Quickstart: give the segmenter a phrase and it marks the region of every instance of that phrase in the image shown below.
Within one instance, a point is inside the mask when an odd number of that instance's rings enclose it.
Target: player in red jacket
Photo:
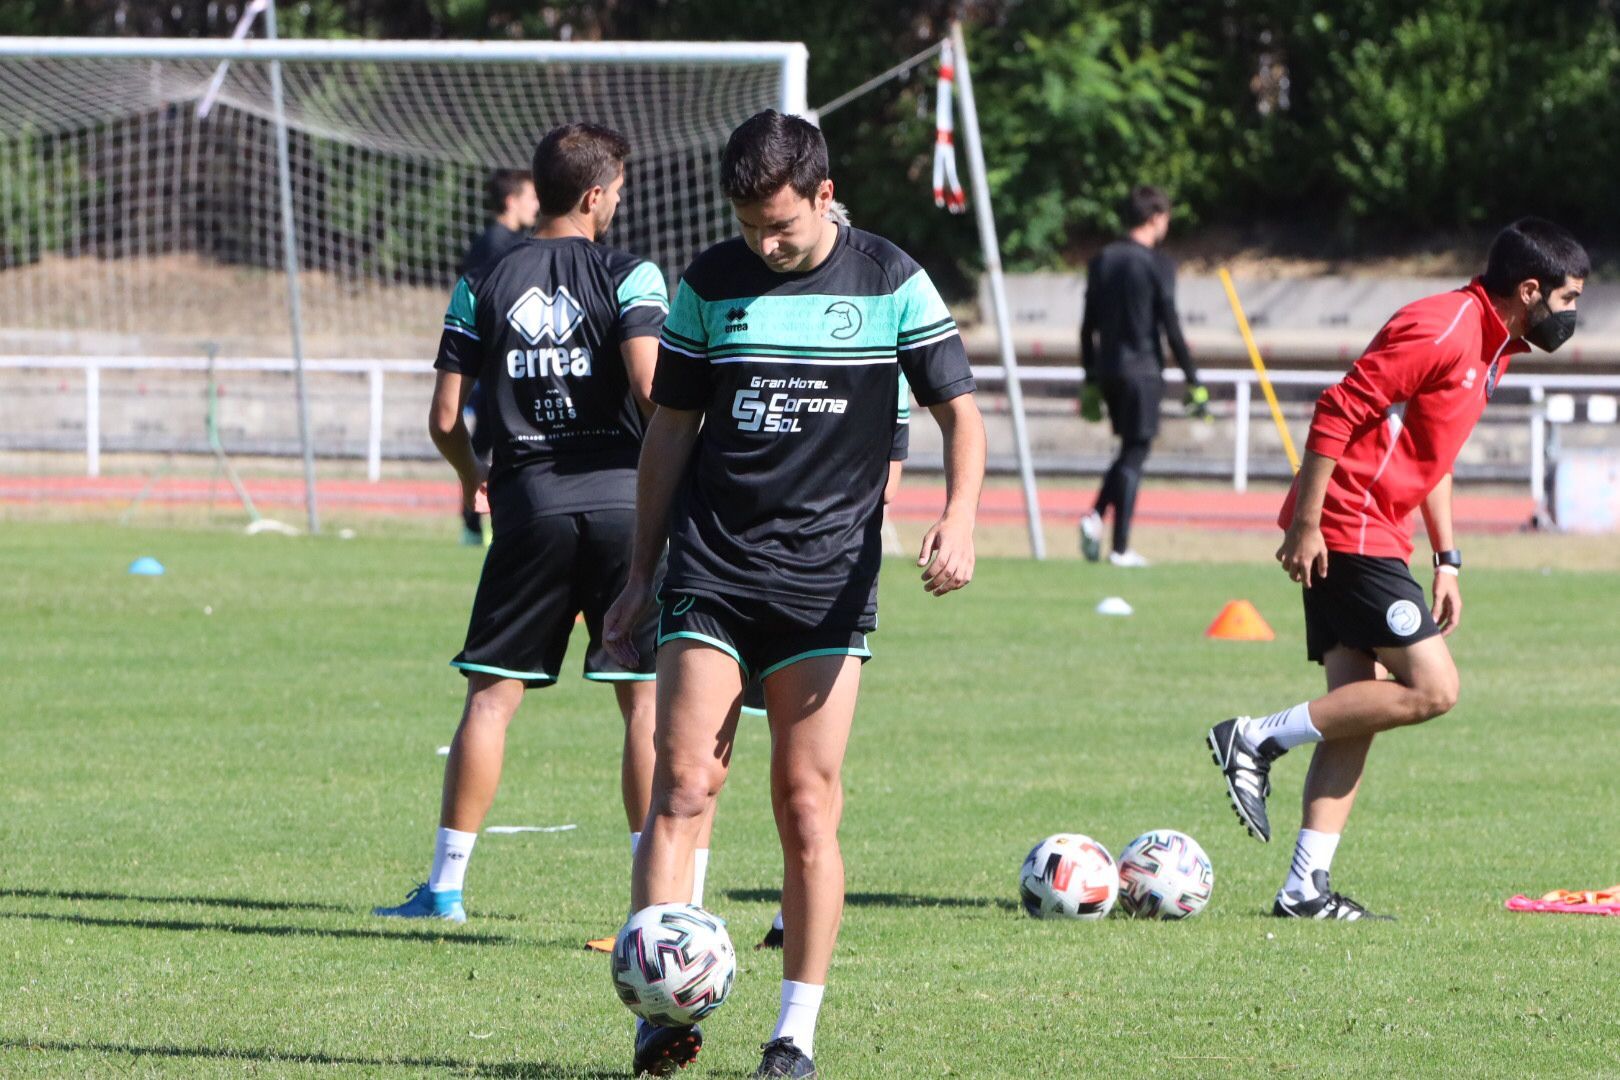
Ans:
[[[1576,305],[1589,271],[1589,256],[1569,233],[1545,219],[1525,218],[1503,229],[1491,247],[1485,273],[1461,289],[1416,301],[1395,313],[1342,381],[1324,392],[1316,404],[1304,463],[1278,519],[1286,534],[1275,557],[1303,588],[1308,656],[1325,667],[1328,694],[1270,715],[1227,719],[1210,730],[1207,739],[1239,819],[1257,839],[1271,838],[1266,806],[1271,762],[1296,745],[1317,743],[1305,784],[1303,821],[1288,877],[1273,903],[1276,916],[1354,920],[1369,917],[1365,908],[1330,889],[1329,867],[1358,790],[1374,734],[1441,716],[1455,706],[1459,677],[1444,639],[1460,624],[1460,557],[1451,528],[1452,467],[1514,355],[1533,345],[1551,353],[1575,331]],[[1420,508],[1435,556],[1431,605],[1411,573],[1411,514]]]

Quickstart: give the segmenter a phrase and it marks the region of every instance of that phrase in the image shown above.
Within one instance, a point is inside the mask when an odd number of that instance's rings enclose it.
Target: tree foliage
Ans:
[[[1546,213],[1589,235],[1614,233],[1610,210],[1620,198],[1620,2],[1590,0],[1524,6],[1511,0],[1206,0],[890,0],[875,4],[784,5],[772,0],[303,0],[280,9],[283,35],[430,38],[788,39],[805,41],[811,52],[810,97],[818,105],[942,37],[954,15],[965,19],[995,204],[1007,261],[1014,266],[1054,265],[1116,227],[1114,208],[1131,183],[1154,182],[1172,189],[1189,223],[1244,228],[1281,220],[1344,241],[1487,227],[1526,212]],[[926,193],[933,136],[931,64],[825,118],[836,179],[858,222],[878,227],[942,272],[971,271],[976,244],[971,221],[938,212]],[[62,4],[21,0],[0,7],[0,30],[9,33],[223,35],[239,15],[239,0],[83,0]]]

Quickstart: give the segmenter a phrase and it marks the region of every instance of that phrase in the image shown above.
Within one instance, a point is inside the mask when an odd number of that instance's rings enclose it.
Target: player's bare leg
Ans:
[[[802,660],[767,677],[765,688],[772,731],[772,801],[784,854],[783,918],[785,928],[782,1007],[772,1041],[788,1037],[806,1057],[812,1057],[815,1024],[842,915],[844,896],[844,868],[837,836],[842,807],[841,772],[859,691],[860,659],[847,656],[826,656]]]
[[[1437,635],[1405,647],[1377,650],[1378,658],[1394,677],[1394,681],[1370,679],[1348,682],[1309,704],[1311,721],[1326,742],[1371,735],[1395,728],[1424,722],[1450,712],[1458,699],[1460,679],[1444,638]]]
[[[1265,802],[1270,790],[1269,773],[1271,762],[1295,746],[1312,743],[1366,740],[1378,732],[1427,721],[1450,711],[1458,697],[1458,675],[1443,637],[1437,635],[1404,647],[1377,649],[1378,657],[1395,680],[1358,679],[1343,683],[1321,697],[1265,717],[1235,717],[1214,726],[1205,738],[1226,780],[1228,796],[1240,820],[1254,836],[1266,842],[1271,837]]]
[[[475,672],[468,676],[467,695],[462,718],[450,746],[442,792],[440,826],[462,832],[477,833],[493,803],[501,777],[507,729],[525,693],[522,681]]]
[[[656,714],[656,684],[651,680],[616,682],[615,689],[625,728],[621,775],[622,796],[631,838],[631,855],[634,860],[650,803],[656,756],[654,737]],[[703,889],[714,816],[712,812],[705,821],[698,840],[694,861],[694,882],[691,902],[699,906],[703,903]],[[587,940],[585,948],[609,954],[614,946],[614,936]]]
[[[405,918],[436,918],[459,923],[467,920],[461,897],[467,867],[478,833],[494,800],[502,769],[506,731],[525,693],[522,681],[475,672],[469,674],[464,710],[447,759],[442,789],[440,822],[428,881],[413,890],[402,905],[373,908],[374,915]]]
[[[1373,735],[1363,735],[1317,744],[1304,784],[1302,821],[1286,878],[1278,892],[1273,912],[1280,915],[1355,914],[1359,905],[1353,908],[1333,898],[1330,881],[1331,865],[1359,789]],[[1387,673],[1367,652],[1336,646],[1322,658],[1329,692],[1354,683],[1379,680]]]
[[[755,950],[783,949],[785,940],[785,930],[782,910],[780,905],[763,939],[755,946]],[[844,796],[841,784],[835,789],[835,824],[841,824]]]
[[[713,806],[729,769],[743,684],[741,668],[730,655],[691,639],[676,639],[663,646],[659,655],[658,716],[654,739],[656,757],[648,811],[637,850],[632,877],[632,911],[657,903],[688,902],[692,894],[694,853],[712,825]]]
[[[629,829],[632,834],[639,832],[647,814],[655,762],[654,733],[656,718],[656,682],[648,680],[619,682],[613,684],[624,725],[624,736],[621,769],[621,791]]]
[[[1353,919],[1368,917],[1365,908],[1331,889],[1331,865],[1357,795],[1374,735],[1371,731],[1345,735],[1346,727],[1330,708],[1323,713],[1328,726],[1314,752],[1303,795],[1303,819],[1287,877],[1274,903],[1273,914],[1291,917]],[[1434,637],[1406,648],[1377,650],[1389,667],[1362,652],[1341,647],[1332,650],[1323,658],[1330,692],[1323,700],[1337,706],[1361,698],[1406,710],[1395,714],[1407,722],[1418,722],[1449,710],[1456,697],[1456,672],[1442,637]],[[1380,687],[1406,693],[1406,700],[1396,698]],[[1318,724],[1317,703],[1311,703],[1311,720]],[[1394,683],[1385,678],[1386,670],[1395,675]]]
[[[1334,836],[1343,832],[1356,797],[1373,736],[1366,735],[1317,744],[1305,781],[1302,802],[1302,828]],[[1374,658],[1363,651],[1337,647],[1324,655],[1324,667],[1329,692],[1357,682],[1378,681],[1385,672]]]

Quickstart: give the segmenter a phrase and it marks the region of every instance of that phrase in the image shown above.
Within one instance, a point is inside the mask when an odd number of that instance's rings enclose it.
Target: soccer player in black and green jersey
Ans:
[[[687,899],[695,844],[727,774],[743,684],[753,675],[763,679],[772,734],[771,793],[784,855],[784,975],[781,1013],[756,1076],[811,1076],[815,1024],[842,913],[844,875],[838,840],[842,765],[870,630],[875,629],[883,495],[897,407],[897,364],[944,432],[947,508],[925,535],[918,561],[926,590],[940,596],[967,585],[974,568],[973,530],[984,465],[984,433],[965,352],[950,315],[927,276],[908,256],[882,238],[826,220],[833,191],[822,134],[807,121],[766,110],[733,131],[721,161],[721,186],[732,203],[743,235],[700,254],[683,276],[663,331],[638,480],[636,540],[626,589],[607,616],[603,639],[622,664],[639,663],[633,628],[654,602],[654,571],[668,536],[670,569],[661,597],[655,770],[651,803],[632,877],[632,910]],[[698,1030],[641,1027],[634,1069],[664,1076],[696,1056]]]
[[[628,143],[618,132],[591,124],[568,124],[548,132],[535,150],[533,174],[542,211],[536,237],[521,240],[497,261],[470,268],[453,292],[438,357],[430,432],[461,480],[465,507],[471,508],[486,473],[468,438],[461,412],[474,381],[482,380],[487,408],[482,419],[495,433],[488,489],[495,531],[475,596],[464,648],[451,662],[467,679],[466,702],[445,769],[440,820],[429,879],[400,906],[375,909],[376,915],[465,921],[462,886],[478,831],[492,804],[501,774],[507,729],[527,689],[555,683],[577,615],[583,613],[590,640],[583,677],[614,686],[625,725],[622,792],[633,844],[646,811],[653,767],[653,664],[619,665],[601,647],[601,620],[626,581],[634,517],[635,475],[668,293],[661,272],[649,262],[595,242],[611,223],[622,192]],[[649,618],[636,630],[650,651],[656,626]]]

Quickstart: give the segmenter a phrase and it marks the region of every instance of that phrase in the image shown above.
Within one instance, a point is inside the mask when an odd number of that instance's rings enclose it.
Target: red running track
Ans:
[[[1149,486],[1139,496],[1137,518],[1142,523],[1220,530],[1272,530],[1282,497],[1278,491],[1237,492]],[[415,515],[454,515],[459,501],[459,486],[452,482],[387,480],[374,483],[358,480],[318,480],[318,498],[323,511]],[[68,477],[0,476],[0,504],[50,504],[54,505],[128,503],[138,495],[147,482],[144,477]],[[1457,495],[1453,511],[1458,529],[1468,532],[1512,532],[1527,524],[1535,507],[1529,496],[1508,497]],[[235,495],[223,480],[164,478],[146,496],[148,503],[167,506],[231,505]],[[1040,493],[1043,516],[1049,524],[1072,525],[1091,507],[1092,492],[1071,488],[1050,488]],[[290,478],[246,480],[248,491],[257,506],[280,511],[303,508],[302,480]],[[895,518],[910,521],[932,520],[944,506],[942,486],[903,487],[892,508]],[[997,487],[983,492],[980,519],[984,524],[1011,525],[1024,522],[1023,496],[1019,489]]]

